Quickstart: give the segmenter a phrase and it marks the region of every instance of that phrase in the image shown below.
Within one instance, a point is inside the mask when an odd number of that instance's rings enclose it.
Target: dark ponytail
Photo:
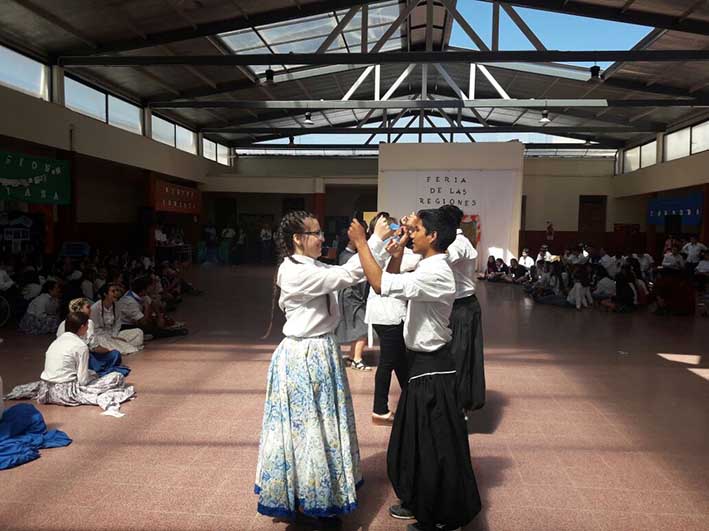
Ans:
[[[287,258],[295,263],[297,263],[292,257],[295,251],[295,245],[293,239],[294,234],[302,233],[305,229],[305,221],[310,218],[316,219],[316,216],[309,212],[305,211],[292,211],[283,216],[275,235],[274,242],[277,259],[276,270],[275,269],[272,285],[272,301],[269,322],[267,329],[261,339],[269,338],[272,328],[276,305],[278,300],[278,292],[277,277],[279,268],[283,261]]]

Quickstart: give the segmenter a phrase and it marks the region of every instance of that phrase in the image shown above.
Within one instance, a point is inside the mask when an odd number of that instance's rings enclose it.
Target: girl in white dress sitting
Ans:
[[[144,332],[140,328],[121,330],[121,314],[115,302],[121,298],[123,291],[120,284],[110,283],[103,298],[92,305],[90,311],[91,322],[93,322],[98,343],[109,350],[117,350],[123,355],[135,353],[143,349],[144,337]]]

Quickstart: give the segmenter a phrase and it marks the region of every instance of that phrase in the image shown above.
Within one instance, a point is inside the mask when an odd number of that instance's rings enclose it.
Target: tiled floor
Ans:
[[[511,286],[479,285],[485,328],[488,404],[469,421],[473,460],[485,507],[470,530],[709,530],[709,320],[700,318],[666,318],[646,314],[620,315],[535,306]],[[49,425],[66,431],[75,441],[66,449],[44,450],[39,460],[0,474],[0,529],[34,530],[220,530],[295,529],[256,514],[253,483],[267,366],[277,339],[261,341],[270,303],[271,270],[246,268],[196,270],[195,279],[207,293],[200,298],[188,298],[179,313],[193,332],[187,337],[150,343],[145,351],[128,359],[139,398],[124,406],[124,419],[101,416],[97,408],[40,407]],[[345,520],[345,529],[404,529],[386,513],[394,499],[384,471],[387,429],[370,425],[374,373],[349,372],[366,483],[360,492],[360,508]],[[3,330],[5,342],[0,348],[0,372],[7,388],[38,377],[49,338],[28,338]]]

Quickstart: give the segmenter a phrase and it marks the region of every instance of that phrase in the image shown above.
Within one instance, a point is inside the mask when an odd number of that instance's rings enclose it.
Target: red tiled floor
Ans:
[[[687,366],[660,358],[658,352],[703,355],[700,367],[709,367],[709,329],[707,320],[662,318],[646,314],[617,315],[532,306],[515,287],[479,284],[486,346],[487,405],[469,418],[471,452],[485,509],[465,531],[595,530],[600,531],[709,530],[709,419],[706,415],[709,383],[687,370]],[[0,474],[0,529],[63,531],[73,529],[206,531],[296,529],[257,514],[253,485],[267,368],[278,338],[260,341],[270,305],[271,270],[255,268],[214,268],[192,271],[205,296],[186,299],[177,316],[190,324],[190,336],[151,342],[144,352],[126,358],[133,371],[129,378],[139,392],[136,400],[124,406],[125,418],[102,417],[98,409],[39,406],[49,425],[66,431],[75,441],[69,448],[44,450],[39,460]],[[348,371],[355,409],[365,483],[360,492],[358,510],[344,518],[344,530],[403,530],[406,525],[387,516],[387,507],[396,500],[386,477],[386,446],[390,430],[370,424],[374,374]],[[37,378],[49,338],[28,338],[3,329],[0,368],[6,388]],[[390,404],[396,406],[398,387],[393,382]],[[376,364],[375,349],[364,356]]]

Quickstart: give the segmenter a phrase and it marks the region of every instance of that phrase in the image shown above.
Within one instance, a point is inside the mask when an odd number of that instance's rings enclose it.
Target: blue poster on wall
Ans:
[[[657,225],[665,225],[665,216],[682,216],[682,225],[701,225],[703,202],[703,193],[694,193],[682,197],[662,198],[654,199],[649,202],[648,219],[648,224]]]

